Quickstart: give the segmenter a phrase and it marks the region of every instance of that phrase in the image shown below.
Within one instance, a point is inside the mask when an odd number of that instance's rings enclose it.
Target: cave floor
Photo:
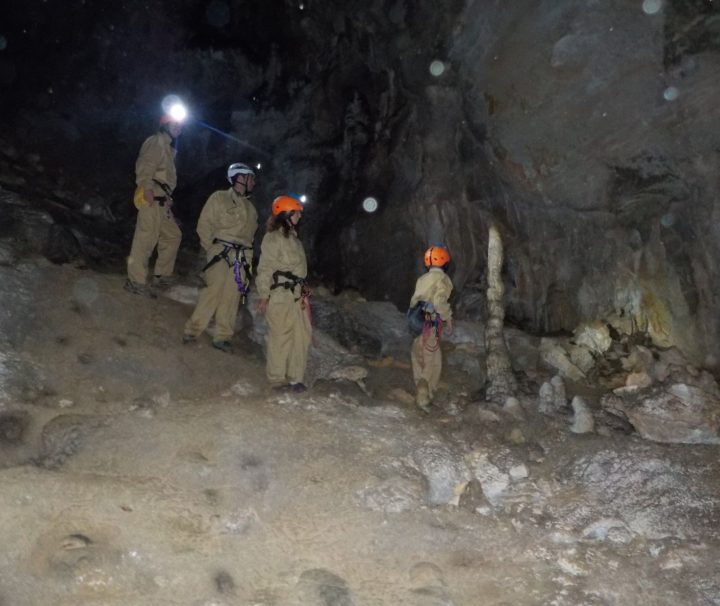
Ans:
[[[182,326],[192,308],[164,298],[146,300],[122,291],[122,277],[38,263],[7,272],[3,297],[14,318],[5,355],[0,458],[0,605],[301,605],[555,605],[720,604],[720,584],[715,565],[720,555],[719,448],[657,445],[629,436],[574,436],[563,419],[539,419],[523,399],[527,417],[519,419],[474,404],[452,416],[439,411],[426,416],[406,404],[384,398],[391,387],[409,387],[409,371],[398,367],[371,370],[370,384],[377,397],[369,398],[354,384],[322,383],[303,395],[272,392],[266,388],[261,355],[249,345],[233,356],[214,351],[206,338],[191,346],[181,345]]]

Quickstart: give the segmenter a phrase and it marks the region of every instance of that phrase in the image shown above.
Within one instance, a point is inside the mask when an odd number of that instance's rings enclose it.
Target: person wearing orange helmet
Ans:
[[[424,313],[425,323],[421,334],[414,339],[411,351],[411,358],[414,380],[416,387],[416,404],[424,411],[428,411],[434,394],[439,384],[442,367],[442,354],[439,342],[444,324],[452,330],[452,311],[448,301],[453,288],[452,281],[446,272],[451,259],[448,248],[441,244],[429,246],[424,255],[424,264],[428,271],[417,280],[414,293],[410,302],[411,309],[419,303]]]
[[[207,328],[211,318],[216,317],[212,343],[213,347],[227,353],[232,353],[231,339],[234,333],[239,302],[248,293],[254,236],[258,226],[257,212],[249,197],[255,185],[255,172],[244,163],[232,163],[227,170],[227,178],[232,187],[214,192],[209,198],[201,211],[196,230],[207,257],[207,263],[203,269],[206,287],[201,290],[198,303],[184,330],[183,343],[192,343]]]
[[[266,375],[273,388],[287,388],[295,392],[305,392],[304,378],[311,339],[311,327],[308,297],[309,293],[306,286],[307,264],[304,248],[298,237],[297,227],[302,215],[303,207],[298,197],[291,195],[281,195],[272,202],[272,213],[267,222],[267,232],[261,243],[261,253],[257,271],[256,285],[259,299],[258,310],[266,316],[268,331],[266,337]]]
[[[164,286],[171,282],[178,250],[181,242],[181,233],[171,209],[173,201],[172,195],[177,183],[175,163],[175,142],[181,133],[182,125],[179,120],[165,114],[161,118],[158,132],[146,139],[142,145],[135,165],[136,185],[134,200],[138,213],[134,235],[127,263],[127,279],[124,288],[135,294],[154,295],[148,284],[148,263],[153,251],[157,246],[157,256],[153,272],[155,285]]]

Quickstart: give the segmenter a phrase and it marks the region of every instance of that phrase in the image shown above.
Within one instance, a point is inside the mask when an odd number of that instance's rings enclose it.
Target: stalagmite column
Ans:
[[[517,390],[517,385],[513,374],[503,333],[504,315],[504,306],[503,302],[504,290],[501,274],[503,259],[503,248],[500,234],[496,226],[492,225],[489,230],[488,253],[488,288],[487,292],[488,306],[488,315],[485,336],[485,340],[487,375],[488,386],[486,394],[487,399],[502,404],[508,396],[514,396]]]

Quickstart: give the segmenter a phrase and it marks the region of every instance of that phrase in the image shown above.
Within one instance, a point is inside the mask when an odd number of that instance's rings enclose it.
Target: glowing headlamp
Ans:
[[[179,123],[183,122],[187,117],[187,110],[183,104],[179,103],[175,103],[169,109],[168,113],[173,119],[175,121]]]
[[[172,121],[179,123],[184,122],[188,116],[188,111],[186,105],[184,104],[179,96],[173,94],[171,95],[167,95],[162,101],[162,107],[164,115],[168,117]]]

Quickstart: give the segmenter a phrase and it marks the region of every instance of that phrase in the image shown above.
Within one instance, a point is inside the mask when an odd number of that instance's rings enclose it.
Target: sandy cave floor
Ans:
[[[529,397],[522,400],[527,418],[481,413],[482,404],[469,404],[458,414],[421,414],[411,405],[387,399],[392,388],[410,389],[409,371],[399,367],[370,367],[371,400],[352,383],[321,383],[302,396],[270,392],[265,385],[261,350],[238,336],[239,352],[231,356],[211,349],[207,338],[192,346],[181,345],[182,327],[192,308],[164,298],[150,300],[125,293],[119,276],[32,263],[5,273],[3,398],[0,413],[0,602],[3,606],[70,605],[386,605],[552,605],[720,604],[720,581],[716,569],[720,548],[719,448],[657,445],[629,436],[573,436],[562,419],[539,418]],[[450,375],[449,390],[460,389],[461,376]]]

